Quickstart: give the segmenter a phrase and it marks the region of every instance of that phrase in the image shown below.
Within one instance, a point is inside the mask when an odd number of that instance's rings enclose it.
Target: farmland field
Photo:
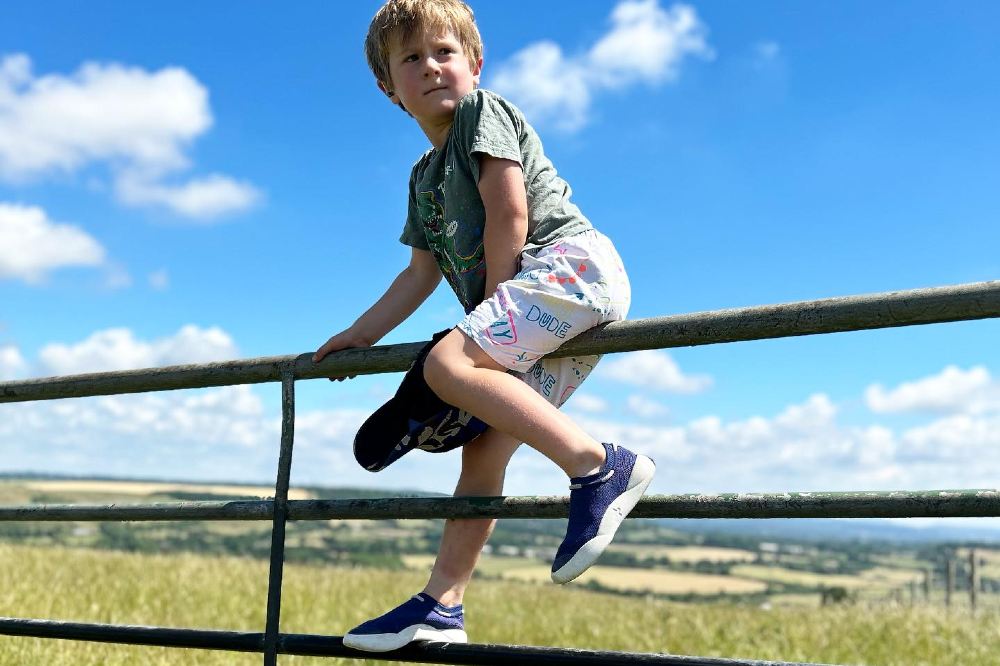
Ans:
[[[721,593],[732,594],[746,594],[765,591],[767,586],[762,582],[717,575],[596,565],[577,579],[579,584],[594,582],[607,589],[624,592],[676,595],[692,594],[713,595]],[[483,556],[477,569],[481,573],[507,580],[534,583],[551,584],[550,566],[531,559]],[[423,571],[429,571],[434,561],[434,556],[403,556],[404,563],[410,568]]]
[[[850,606],[762,610],[754,606],[685,604],[613,596],[578,588],[484,580],[473,583],[466,598],[469,631],[474,642],[511,643],[746,658],[857,664],[947,666],[959,664],[995,664],[1000,637],[1000,614],[949,612],[928,607]],[[0,602],[6,615],[69,620],[260,631],[264,623],[266,563],[231,557],[209,557],[186,554],[166,556],[69,549],[0,545]],[[422,587],[426,574],[323,566],[287,565],[285,577],[282,631],[339,635],[356,624],[395,605]],[[260,655],[120,646],[34,639],[0,637],[0,663],[28,666],[122,666],[134,664],[219,666],[260,664]],[[353,660],[282,657],[281,663],[315,666],[359,663]]]
[[[843,575],[816,573],[768,566],[748,565],[739,565],[732,568],[731,573],[734,576],[778,583],[816,587],[831,587],[840,586],[848,589],[897,587],[912,580],[919,581],[922,576],[921,572],[886,568],[878,568],[866,571],[859,575]]]
[[[672,562],[697,562],[701,561],[720,562],[750,562],[756,558],[756,554],[751,551],[733,548],[728,548],[697,546],[656,546],[633,544],[612,544],[609,549],[610,552],[619,552],[632,554],[641,559],[667,558]]]

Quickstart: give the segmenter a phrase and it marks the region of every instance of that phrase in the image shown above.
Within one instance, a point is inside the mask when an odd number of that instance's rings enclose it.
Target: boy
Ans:
[[[314,355],[315,362],[341,348],[371,346],[406,318],[432,293],[443,274],[465,308],[466,316],[430,348],[423,359],[422,378],[441,401],[470,413],[490,427],[463,448],[461,473],[455,495],[500,495],[506,466],[521,442],[526,442],[555,462],[570,477],[571,498],[568,531],[552,566],[553,581],[565,584],[594,563],[650,483],[655,469],[651,459],[615,445],[598,443],[558,409],[595,365],[599,357],[546,359],[561,343],[598,324],[625,318],[630,299],[629,283],[615,249],[569,200],[570,190],[543,153],[539,139],[518,109],[498,95],[478,88],[482,64],[482,45],[471,9],[460,0],[389,0],[373,18],[366,42],[366,55],[381,92],[415,119],[433,147],[416,162],[410,177],[408,218],[400,241],[412,247],[411,260],[383,296],[349,328],[331,337]],[[395,609],[348,632],[343,644],[361,650],[388,651],[416,640],[466,642],[462,598],[482,548],[493,528],[493,520],[448,520],[435,564],[425,589]]]

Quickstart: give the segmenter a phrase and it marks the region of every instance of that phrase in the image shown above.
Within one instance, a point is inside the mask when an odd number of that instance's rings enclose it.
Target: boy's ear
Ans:
[[[477,88],[479,86],[480,82],[481,73],[483,65],[483,59],[481,56],[472,67],[473,80]]]
[[[377,81],[377,85],[380,90],[389,97],[391,102],[394,104],[398,104],[399,100],[395,98],[395,92],[387,87],[386,84],[381,81]]]

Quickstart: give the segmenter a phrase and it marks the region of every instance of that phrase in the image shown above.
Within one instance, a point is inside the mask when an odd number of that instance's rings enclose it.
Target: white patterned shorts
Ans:
[[[500,284],[492,297],[482,302],[459,323],[458,327],[492,358],[527,383],[556,407],[561,406],[590,373],[600,359],[600,355],[558,358],[543,358],[568,340],[601,323],[625,319],[630,303],[630,284],[620,257],[609,239],[595,230],[589,230],[537,250],[522,252],[519,272],[513,278]]]

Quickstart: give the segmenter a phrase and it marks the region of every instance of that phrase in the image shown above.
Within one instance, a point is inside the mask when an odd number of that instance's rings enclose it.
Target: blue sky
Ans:
[[[0,23],[0,379],[310,352],[368,308],[405,264],[409,251],[397,241],[404,217],[408,168],[429,144],[414,123],[379,95],[362,56],[362,40],[377,3],[143,3],[97,2],[11,3]],[[991,2],[937,3],[521,2],[473,3],[486,46],[484,81],[523,107],[585,214],[618,245],[633,282],[632,318],[1000,278],[1000,118],[998,6]],[[661,463],[655,492],[698,492],[993,487],[1000,476],[1000,322],[994,320],[610,356],[566,407],[593,433],[651,452]],[[262,481],[273,479],[277,445],[277,385],[0,406],[0,469]],[[458,457],[415,454],[376,477],[359,469],[350,457],[350,439],[360,420],[393,391],[399,376],[376,376],[340,384],[300,382],[295,482],[451,490]],[[382,342],[416,341],[456,322],[461,310],[444,282],[428,303]],[[565,481],[554,467],[527,449],[517,455],[508,478],[508,493],[565,493]]]

